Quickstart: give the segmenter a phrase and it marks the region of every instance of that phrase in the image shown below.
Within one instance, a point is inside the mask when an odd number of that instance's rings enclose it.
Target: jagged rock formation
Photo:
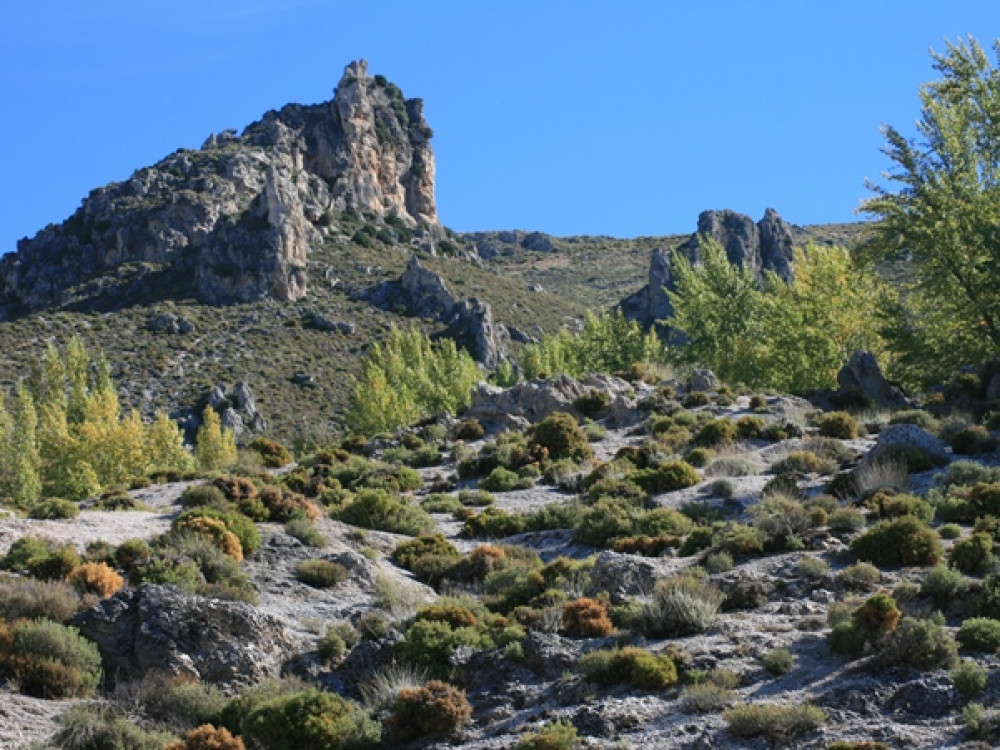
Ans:
[[[477,298],[461,301],[456,299],[439,275],[423,267],[415,256],[411,256],[402,275],[396,280],[383,282],[363,295],[371,304],[384,309],[403,306],[409,314],[441,321],[449,325],[449,335],[470,352],[474,359],[489,369],[494,369],[506,359],[506,340],[508,336],[504,327],[494,321],[491,306]]]
[[[148,673],[176,674],[226,686],[250,685],[278,675],[285,660],[292,651],[293,643],[280,622],[245,603],[199,597],[167,585],[143,584],[140,588],[124,590],[77,615],[73,622],[83,635],[97,643],[108,678],[135,680]]]
[[[181,284],[185,293],[211,304],[260,299],[296,300],[305,295],[308,250],[322,241],[321,232],[345,209],[396,217],[435,236],[440,233],[434,193],[435,165],[421,99],[404,100],[400,90],[381,76],[369,77],[365,60],[348,64],[332,101],[310,106],[292,104],[268,113],[238,136],[233,131],[211,136],[199,150],[181,149],[153,166],[136,171],[128,180],[93,190],[72,217],[19,242],[17,252],[0,259],[0,313],[7,318],[46,306],[67,303],[69,290],[97,276],[127,269],[134,280],[116,282],[113,291],[120,296]]]
[[[697,232],[676,251],[695,264],[699,262],[701,237],[712,237],[723,246],[731,263],[751,270],[758,276],[765,271],[772,271],[787,281],[792,278],[793,239],[790,228],[774,209],[768,208],[760,222],[755,224],[749,216],[728,209],[703,211],[699,216]],[[648,326],[672,316],[673,308],[665,291],[675,291],[670,254],[661,249],[655,249],[652,254],[647,285],[623,300],[619,305],[626,316]]]
[[[837,377],[839,387],[838,396],[843,400],[859,394],[879,406],[887,408],[909,408],[911,404],[899,388],[887,380],[882,373],[877,360],[871,352],[856,351],[851,354],[849,360],[839,372]]]

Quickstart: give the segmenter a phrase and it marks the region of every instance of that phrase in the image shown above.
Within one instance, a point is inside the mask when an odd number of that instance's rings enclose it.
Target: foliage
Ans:
[[[778,676],[786,674],[792,670],[796,664],[796,658],[788,649],[781,647],[770,650],[761,657],[761,664],[767,671],[773,675]]]
[[[962,596],[968,589],[969,585],[968,581],[962,573],[942,565],[936,565],[928,571],[921,584],[921,594],[930,597],[939,608],[944,609],[951,602]]]
[[[425,511],[418,507],[405,502],[397,496],[385,490],[377,489],[366,489],[359,492],[353,501],[336,515],[342,522],[366,528],[405,534],[413,536],[432,531],[435,527],[434,521]]]
[[[921,117],[917,124],[920,140],[913,141],[891,126],[884,127],[885,151],[895,168],[885,176],[899,187],[897,191],[871,184],[872,195],[860,209],[875,218],[871,247],[879,257],[899,262],[908,268],[900,277],[902,292],[897,302],[885,305],[886,332],[897,354],[892,376],[918,386],[942,379],[962,365],[982,362],[1000,346],[1000,293],[995,282],[1000,256],[994,221],[1000,204],[1000,119],[995,116],[1000,103],[1000,74],[975,40],[947,43],[945,54],[932,53],[932,65],[941,77],[920,87]]]
[[[86,702],[70,706],[57,720],[60,728],[50,742],[50,746],[66,750],[95,750],[106,748],[137,750],[162,750],[175,736],[165,731],[147,730],[135,723],[134,717],[130,716],[113,704],[98,702]]]
[[[821,417],[818,425],[820,434],[825,437],[841,439],[853,439],[857,437],[858,433],[858,427],[857,422],[852,415],[845,412],[830,412]]]
[[[962,659],[952,671],[951,676],[957,690],[966,698],[971,698],[981,693],[987,687],[988,677],[987,672],[974,661],[967,659]]]
[[[250,741],[272,750],[301,750],[308,747],[323,748],[327,750],[343,750],[376,747],[380,741],[381,731],[380,725],[368,717],[360,707],[336,694],[311,689],[303,692],[278,697],[257,706],[245,720],[245,735]]]
[[[1000,620],[983,617],[965,619],[956,635],[956,639],[962,648],[977,651],[995,652],[1000,645]]]
[[[964,573],[975,573],[983,571],[991,565],[996,559],[993,553],[994,544],[992,535],[984,532],[976,532],[970,536],[957,541],[948,554],[948,564]]]
[[[89,695],[96,687],[101,677],[101,659],[96,645],[81,636],[76,629],[45,620],[17,624],[13,629],[7,662],[7,667],[23,693],[30,696],[54,699]]]
[[[689,576],[676,576],[658,581],[649,600],[644,603],[639,619],[639,627],[645,634],[655,637],[668,637],[689,635],[702,632],[712,625],[724,598],[723,593],[711,583]]]
[[[400,690],[390,709],[390,715],[386,723],[394,740],[398,742],[405,742],[428,735],[440,735],[452,732],[468,722],[472,714],[472,708],[463,691],[442,681],[432,680],[418,688],[408,687]]]
[[[50,499],[39,501],[32,506],[29,512],[29,517],[35,519],[69,519],[77,517],[80,512],[79,506],[75,503],[71,501],[58,498],[50,498]]]
[[[11,622],[23,619],[27,620],[43,618],[57,622],[66,623],[76,612],[80,603],[79,594],[64,581],[43,581],[28,577],[11,577],[0,579],[0,620]]]
[[[67,582],[82,594],[93,594],[102,599],[111,596],[123,587],[125,581],[110,567],[104,563],[96,563],[88,562],[73,570],[67,578]]]
[[[296,577],[303,583],[315,588],[330,588],[347,580],[347,570],[341,565],[332,561],[321,559],[310,559],[299,563],[295,569]]]
[[[562,615],[562,628],[568,635],[588,638],[608,636],[613,632],[613,625],[609,618],[606,605],[592,598],[581,598],[566,603],[563,608]]]
[[[580,738],[574,725],[568,721],[558,720],[546,724],[540,731],[527,733],[520,738],[515,750],[574,750],[580,747]]]
[[[634,647],[619,649],[590,651],[577,661],[577,670],[590,680],[602,686],[608,686],[625,683],[646,690],[660,690],[675,684],[678,678],[677,670],[673,658],[668,654],[655,654],[645,649]]]
[[[552,460],[569,459],[579,462],[591,458],[593,452],[585,435],[574,417],[566,412],[555,412],[531,427],[529,434],[529,447],[544,449],[546,457]]]
[[[414,326],[405,330],[393,329],[386,341],[372,345],[362,364],[362,372],[355,385],[345,420],[352,431],[363,434],[375,434],[413,423],[422,417],[441,412],[456,413],[468,406],[472,388],[483,376],[470,355],[457,347],[453,339],[443,338],[434,343]]]
[[[857,558],[882,566],[917,565],[934,565],[942,560],[943,554],[940,542],[936,534],[922,522],[913,516],[904,516],[892,521],[882,522],[870,529],[851,543],[851,550]]]
[[[793,738],[816,729],[827,719],[827,715],[822,709],[808,704],[796,705],[786,705],[774,703],[752,703],[736,706],[725,711],[724,718],[731,733],[738,737],[750,737],[763,736],[774,742],[787,742]]]
[[[226,728],[217,728],[210,724],[206,724],[193,729],[187,733],[184,739],[167,745],[163,750],[245,750],[245,745],[239,736],[233,736]]]
[[[204,470],[217,470],[225,468],[235,463],[238,457],[234,434],[231,429],[222,427],[220,417],[211,406],[206,406],[202,414],[202,423],[197,432],[196,438],[195,459],[199,467]]]
[[[546,336],[538,344],[528,344],[521,357],[520,363],[527,380],[544,375],[566,374],[575,378],[590,373],[611,373],[628,370],[634,363],[661,363],[666,361],[665,349],[654,334],[644,332],[641,325],[627,318],[618,310],[611,310],[598,315],[586,312],[582,330],[576,333],[561,329],[558,333]]]

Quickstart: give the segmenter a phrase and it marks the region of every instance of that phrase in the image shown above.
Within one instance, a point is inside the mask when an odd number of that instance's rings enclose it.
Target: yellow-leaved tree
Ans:
[[[220,417],[211,406],[206,406],[203,412],[201,425],[198,430],[196,437],[195,459],[199,468],[206,470],[216,470],[228,467],[235,463],[238,456],[234,433],[231,429],[222,427]]]

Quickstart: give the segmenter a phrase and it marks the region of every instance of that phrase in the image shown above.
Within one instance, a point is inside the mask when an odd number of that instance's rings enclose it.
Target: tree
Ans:
[[[763,318],[764,296],[760,284],[751,270],[740,267],[730,262],[722,245],[712,237],[702,237],[699,243],[702,263],[696,266],[680,253],[673,254],[672,263],[676,290],[667,292],[674,310],[674,316],[667,321],[669,326],[684,335],[687,343],[674,349],[675,354],[682,362],[711,367],[724,381],[752,385],[762,384],[765,379],[762,368],[763,342],[766,329]]]
[[[206,406],[203,412],[202,423],[197,432],[196,441],[195,458],[199,468],[207,470],[215,470],[224,468],[235,463],[238,457],[234,434],[231,429],[222,427],[220,417],[211,406]]]
[[[892,126],[884,126],[885,152],[894,168],[884,176],[899,189],[869,185],[873,194],[859,210],[876,218],[871,247],[877,258],[898,262],[903,270],[901,299],[885,307],[886,329],[898,354],[898,373],[910,381],[923,380],[925,384],[948,375],[959,365],[980,363],[995,355],[1000,347],[1000,170],[1000,73],[974,39],[947,44],[946,54],[932,53],[933,67],[942,77],[920,87],[921,117],[917,124],[919,140],[910,140]],[[1000,59],[1000,39],[992,47]]]
[[[5,492],[18,504],[24,506],[33,502],[40,496],[42,488],[40,474],[41,463],[37,441],[37,432],[38,420],[33,397],[27,388],[21,383],[16,391],[10,429],[4,450],[4,460],[7,470],[5,474]]]

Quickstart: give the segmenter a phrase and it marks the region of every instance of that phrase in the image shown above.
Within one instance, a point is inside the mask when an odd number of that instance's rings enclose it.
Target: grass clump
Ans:
[[[786,705],[774,703],[750,703],[732,707],[724,712],[723,716],[731,733],[736,736],[746,738],[762,736],[773,742],[786,742],[816,729],[826,721],[827,715],[822,709],[808,704],[800,705]]]
[[[848,413],[844,412],[831,412],[823,415],[820,419],[818,425],[820,435],[825,437],[841,439],[855,439],[858,435],[858,424],[854,417]]]
[[[567,720],[557,720],[546,725],[536,732],[530,732],[521,736],[515,750],[575,750],[581,746],[581,741],[575,726]]]
[[[325,546],[328,540],[319,530],[314,523],[307,518],[292,518],[285,526],[285,532],[308,547],[321,548]]]
[[[621,649],[601,650],[593,651],[581,657],[577,663],[577,670],[588,679],[603,687],[618,684],[628,684],[644,690],[661,690],[677,683],[678,676],[675,661],[668,654],[655,654],[639,647],[628,647]]]
[[[314,559],[304,561],[298,564],[295,569],[296,578],[301,582],[314,588],[331,588],[347,579],[347,570],[341,565],[332,561],[321,559]]]
[[[689,576],[675,576],[658,582],[649,600],[645,602],[638,618],[638,625],[645,634],[652,637],[669,637],[690,635],[702,632],[712,625],[725,598],[721,591],[713,585],[703,580]]]
[[[779,676],[786,674],[794,668],[797,662],[796,657],[786,648],[781,647],[770,650],[761,657],[761,666],[772,675]]]

